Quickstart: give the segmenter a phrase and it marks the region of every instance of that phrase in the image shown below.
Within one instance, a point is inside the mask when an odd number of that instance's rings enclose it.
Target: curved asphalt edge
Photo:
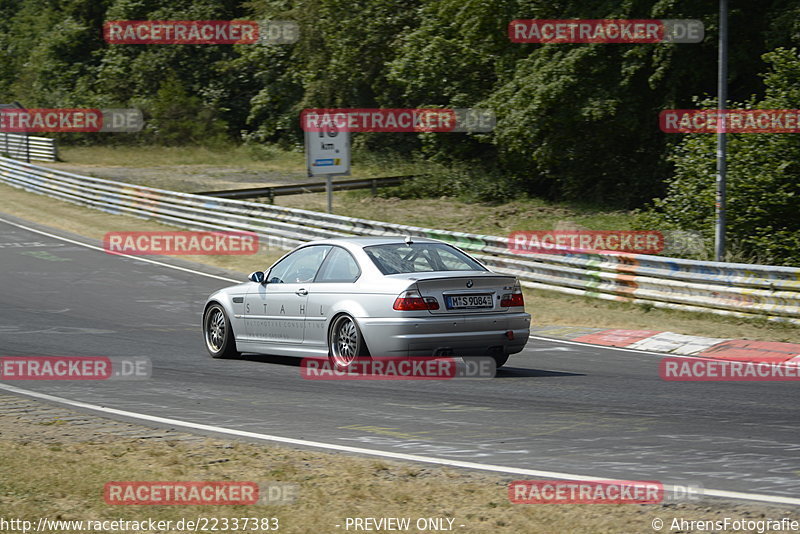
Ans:
[[[372,456],[453,467],[517,475],[579,481],[606,481],[608,477],[596,477],[588,475],[520,468],[392,452],[277,436],[144,414],[97,405],[37,392],[0,383],[0,390],[52,403],[109,415],[153,423],[171,425],[182,428],[230,436]],[[596,345],[600,347],[623,349],[645,354],[663,354],[650,349],[633,347],[636,343],[663,333],[652,331],[609,330],[573,327],[551,327],[534,329],[534,333],[561,331],[561,335],[575,335],[574,339],[542,338],[558,342]],[[796,498],[704,488],[702,496],[728,499],[800,506],[800,498]],[[55,239],[96,250],[105,251],[102,247],[41,230],[0,217],[0,222]],[[202,265],[195,269],[140,257],[114,253],[131,259],[221,280],[238,282],[229,278],[201,271]],[[677,489],[665,484],[664,491]],[[620,346],[611,343],[628,343]],[[637,332],[626,336],[625,332]],[[636,335],[640,338],[631,342]],[[535,339],[540,336],[531,335]]]

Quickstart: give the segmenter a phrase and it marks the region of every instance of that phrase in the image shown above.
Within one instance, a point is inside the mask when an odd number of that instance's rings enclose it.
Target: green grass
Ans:
[[[184,147],[146,146],[65,146],[59,147],[60,159],[67,163],[91,166],[118,166],[136,168],[166,167],[179,165],[184,166],[231,166],[249,169],[283,170],[293,172],[304,171],[305,165],[303,153],[280,150],[272,147],[240,145],[232,145],[215,148],[196,146]]]
[[[306,173],[305,154],[300,146],[297,150],[286,150],[270,145],[236,145],[232,144],[216,147],[190,146],[171,147],[165,146],[59,146],[59,157],[62,162],[74,165],[143,168],[185,166],[210,167],[232,167],[249,170],[258,170],[293,173]],[[430,171],[430,167],[424,164],[404,162],[402,159],[392,160],[364,153],[353,165],[351,174],[355,177],[406,175]]]
[[[604,211],[599,209],[564,203],[551,203],[538,199],[524,198],[501,204],[467,202],[456,198],[444,198],[402,199],[391,197],[372,197],[368,190],[336,193],[334,203],[334,212],[341,215],[431,228],[491,235],[504,236],[515,230],[575,230],[579,229],[602,230],[629,230],[631,221],[630,214],[623,211]],[[324,194],[277,197],[276,204],[291,207],[324,211],[326,207],[326,199]]]
[[[198,147],[63,147],[60,156],[75,171],[95,176],[112,178],[155,187],[188,192],[205,190],[256,186],[270,181],[268,173],[292,175],[294,183],[323,180],[306,177],[304,153],[282,150],[274,146],[243,145],[217,149]],[[553,203],[520,194],[515,200],[503,203],[473,202],[460,197],[408,198],[409,186],[381,189],[379,197],[373,197],[369,190],[342,192],[335,195],[334,212],[343,215],[432,228],[502,236],[517,230],[629,230],[632,220],[629,212],[576,203]],[[449,171],[438,164],[384,157],[363,152],[355,152],[352,176],[359,177],[434,174],[440,181],[447,179]],[[326,210],[326,197],[323,193],[278,197],[275,204],[322,211]],[[234,183],[226,180],[234,171],[255,171],[250,181]],[[102,166],[108,174],[112,167],[125,169],[124,177],[104,175]]]

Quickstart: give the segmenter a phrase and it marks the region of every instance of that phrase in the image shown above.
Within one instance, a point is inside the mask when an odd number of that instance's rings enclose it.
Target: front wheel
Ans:
[[[230,358],[238,356],[234,335],[230,322],[224,309],[220,304],[214,303],[207,308],[204,314],[203,325],[205,344],[208,352],[214,358]]]
[[[328,348],[329,346],[329,358],[334,367],[339,370],[343,370],[347,369],[359,358],[366,356],[368,352],[359,328],[354,319],[347,315],[341,315],[335,319],[329,331]]]

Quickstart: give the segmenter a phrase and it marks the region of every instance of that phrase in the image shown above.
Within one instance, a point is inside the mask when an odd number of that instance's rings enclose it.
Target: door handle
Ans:
[[[299,288],[296,292],[297,295],[304,296],[308,294],[308,292],[306,289],[302,288],[300,290]]]

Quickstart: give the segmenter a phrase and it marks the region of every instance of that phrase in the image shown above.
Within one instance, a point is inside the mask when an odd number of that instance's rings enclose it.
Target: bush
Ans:
[[[188,94],[183,85],[175,76],[171,76],[161,85],[153,101],[146,105],[146,133],[151,134],[153,140],[161,144],[172,146],[187,144],[202,144],[208,146],[218,146],[228,141],[225,122],[216,117],[216,112],[205,105],[199,97]]]
[[[452,197],[468,202],[482,202],[499,203],[517,199],[521,196],[525,196],[524,192],[510,180],[479,168],[466,168],[462,166],[449,167],[441,166],[436,166],[420,175],[415,179],[407,181],[400,186],[381,189],[378,194],[383,197],[393,197],[406,199],[419,198]]]

